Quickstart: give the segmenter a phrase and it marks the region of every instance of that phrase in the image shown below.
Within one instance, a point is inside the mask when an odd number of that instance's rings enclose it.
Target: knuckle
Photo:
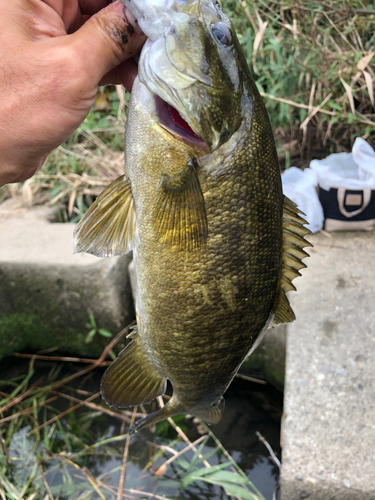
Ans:
[[[105,17],[97,16],[96,18],[97,30],[98,34],[107,45],[108,43],[108,48],[113,51],[116,56],[120,58],[124,49],[124,45],[128,44],[129,39],[124,30],[116,24],[111,20],[106,19]]]

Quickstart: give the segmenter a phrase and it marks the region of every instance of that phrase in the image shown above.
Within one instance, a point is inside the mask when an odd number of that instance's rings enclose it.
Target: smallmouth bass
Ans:
[[[270,324],[292,321],[295,317],[285,293],[295,288],[292,282],[304,265],[301,261],[308,254],[302,249],[309,244],[303,237],[309,232],[294,203],[283,197],[277,155],[270,123],[264,105],[249,71],[231,23],[219,5],[209,0],[123,0],[148,38],[139,58],[139,72],[133,86],[126,129],[125,173],[104,190],[77,226],[75,237],[76,252],[85,251],[101,257],[123,254],[133,249],[135,271],[137,328],[131,335],[132,341],[120,354],[104,375],[101,388],[104,399],[112,407],[123,408],[149,402],[165,392],[167,378],[173,386],[173,396],[163,408],[138,421],[131,432],[177,414],[191,414],[213,424],[219,421],[224,404],[223,395],[242,363],[256,347]]]

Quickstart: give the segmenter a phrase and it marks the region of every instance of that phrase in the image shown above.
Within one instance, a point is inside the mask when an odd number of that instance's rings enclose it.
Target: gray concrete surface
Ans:
[[[375,233],[332,233],[331,239],[320,234],[312,237],[314,248],[307,262],[309,267],[303,271],[303,277],[296,280],[298,292],[289,295],[298,320],[288,326],[284,421],[282,431],[283,454],[282,459],[282,500],[346,500],[375,499]]]
[[[242,371],[260,370],[275,385],[281,386],[284,369],[285,338],[288,337],[284,414],[282,433],[282,500],[375,500],[375,233],[353,233],[311,236],[314,246],[303,277],[295,281],[299,292],[288,295],[298,318],[294,323],[270,330]],[[16,350],[29,348],[33,350],[58,346],[63,350],[73,352],[101,352],[101,343],[84,344],[85,327],[89,312],[93,312],[100,327],[115,330],[128,323],[134,315],[128,276],[129,258],[99,259],[84,254],[72,255],[72,225],[48,223],[46,219],[50,214],[39,210],[31,212],[13,208],[4,211],[0,206],[0,354],[8,354]]]
[[[93,313],[98,327],[107,329],[115,334],[134,319],[133,305],[127,269],[131,256],[117,258],[101,259],[85,254],[73,255],[73,224],[50,223],[47,218],[51,216],[50,210],[25,210],[14,201],[10,201],[0,208],[0,356],[8,355],[15,351],[29,349],[33,351],[58,347],[61,351],[92,355],[99,355],[109,340],[97,334],[90,344],[85,344],[85,338],[89,329],[86,325],[89,319],[89,314]]]

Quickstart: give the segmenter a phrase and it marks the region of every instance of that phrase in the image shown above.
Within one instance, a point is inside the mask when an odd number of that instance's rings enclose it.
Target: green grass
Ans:
[[[184,433],[184,418],[178,417],[171,419],[163,429],[159,426],[156,434],[145,430],[130,439],[126,432],[127,426],[133,424],[136,412],[144,413],[143,407],[132,411],[109,410],[102,402],[99,393],[91,389],[98,386],[96,381],[88,385],[89,375],[95,372],[94,367],[70,370],[70,375],[66,373],[66,363],[44,363],[43,378],[36,364],[42,362],[32,359],[27,369],[9,380],[0,380],[0,498],[12,500],[61,500],[106,499],[110,500],[152,498],[158,499],[189,498],[188,490],[192,487],[199,489],[201,498],[264,500],[262,495],[241,470],[209,428],[201,424],[202,434],[193,444]]]
[[[223,0],[224,7],[232,12],[233,21],[259,89],[264,97],[274,130],[293,128],[302,129],[305,141],[309,126],[317,131],[321,142],[331,142],[336,151],[350,148],[356,136],[363,136],[374,145],[375,134],[374,95],[373,87],[375,59],[372,55],[375,43],[375,11],[359,0],[344,2],[330,0],[326,2],[314,1],[303,2],[251,0],[247,1]]]
[[[232,19],[251,70],[265,102],[274,130],[281,163],[285,169],[293,164],[306,166],[313,157],[325,156],[330,153],[350,150],[355,138],[361,135],[375,148],[374,81],[375,77],[375,6],[361,0],[342,1],[337,0],[309,1],[222,0],[224,9]],[[31,180],[14,187],[10,186],[0,189],[0,201],[12,195],[21,194],[32,203],[47,203],[57,208],[58,220],[75,222],[80,218],[92,201],[108,183],[123,172],[124,129],[126,121],[126,106],[130,95],[113,86],[100,91],[96,104],[85,121],[66,143],[51,154],[41,172]]]

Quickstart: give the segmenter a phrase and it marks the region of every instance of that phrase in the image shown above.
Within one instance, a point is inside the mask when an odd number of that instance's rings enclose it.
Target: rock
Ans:
[[[365,500],[375,499],[375,315],[375,268],[374,264],[375,238],[373,233],[353,233],[336,233],[329,239],[322,235],[313,235],[314,250],[302,277],[298,281],[298,292],[289,296],[298,319],[288,326],[287,360],[284,405],[285,418],[282,433],[283,448],[282,461],[282,500]]]
[[[98,328],[104,328],[115,334],[134,319],[134,311],[127,268],[131,257],[101,259],[85,254],[73,255],[73,224],[50,223],[47,219],[51,214],[49,210],[16,210],[12,211],[0,209],[0,317],[0,355],[5,356],[21,350],[28,350],[32,352],[58,347],[60,351],[82,355],[99,355],[109,340],[96,334],[92,342],[86,345],[85,339],[90,328],[86,326],[89,319],[89,313],[93,314]]]

